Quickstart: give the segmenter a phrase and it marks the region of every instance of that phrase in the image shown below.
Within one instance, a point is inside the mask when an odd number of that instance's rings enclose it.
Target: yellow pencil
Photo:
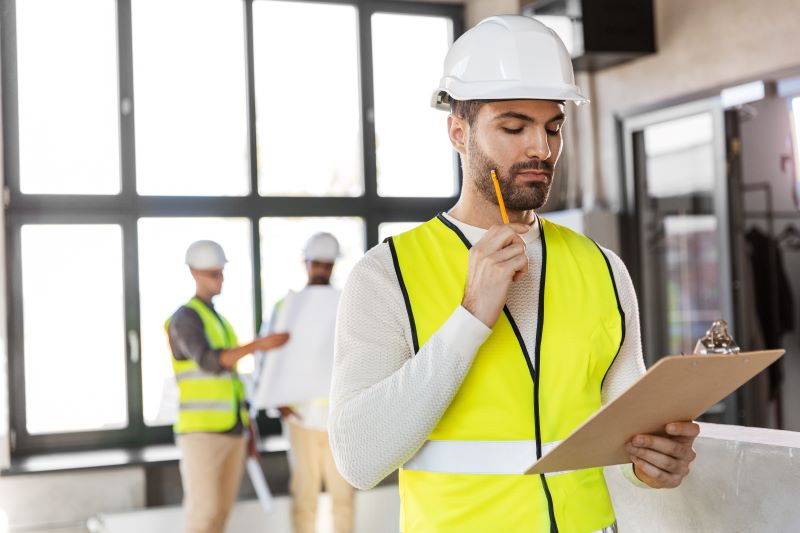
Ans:
[[[491,176],[494,186],[502,218],[504,224],[508,224],[509,220],[507,214],[498,179],[495,170],[491,170]]]

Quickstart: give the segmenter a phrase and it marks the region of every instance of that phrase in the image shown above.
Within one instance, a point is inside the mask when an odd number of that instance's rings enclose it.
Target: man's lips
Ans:
[[[525,181],[536,182],[547,182],[550,178],[550,172],[545,170],[527,170],[523,171],[517,172],[515,176],[520,178]]]

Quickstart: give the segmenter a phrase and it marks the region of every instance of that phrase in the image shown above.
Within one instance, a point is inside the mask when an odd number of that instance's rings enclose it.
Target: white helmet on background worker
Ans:
[[[328,263],[334,263],[340,254],[340,250],[338,241],[332,234],[325,232],[319,232],[311,236],[307,241],[303,249],[303,253],[305,261],[316,261]]]
[[[451,100],[485,100],[534,99],[572,101],[581,104],[589,101],[575,84],[571,58],[564,44],[554,31],[533,18],[515,15],[505,15],[486,18],[457,39],[450,48],[444,61],[444,74],[432,98],[432,107],[449,111]]]
[[[218,243],[208,240],[202,240],[192,243],[186,251],[185,262],[190,268],[198,270],[220,269],[224,267],[227,262],[227,259],[222,248]]]

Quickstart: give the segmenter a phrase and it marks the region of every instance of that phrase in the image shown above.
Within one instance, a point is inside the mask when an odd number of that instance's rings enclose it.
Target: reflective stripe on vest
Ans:
[[[513,441],[452,441],[428,440],[418,452],[402,468],[406,470],[456,474],[523,474],[537,459],[536,441],[529,440]],[[546,453],[561,441],[541,444],[542,454]],[[547,473],[546,476],[553,476],[568,473],[568,471]]]
[[[609,263],[598,246],[586,237],[539,218],[542,252],[541,272],[538,325],[533,354],[529,353],[511,313],[505,307],[487,340],[481,346],[457,393],[420,451],[408,464],[425,464],[424,469],[400,468],[401,530],[405,533],[443,533],[469,531],[592,532],[613,526],[615,518],[601,469],[589,469],[549,476],[531,476],[508,472],[524,459],[541,457],[546,444],[562,440],[601,406],[601,384],[622,343],[624,321]],[[467,273],[469,241],[441,215],[418,227],[388,240],[398,278],[406,304],[415,352],[440,328],[462,301]],[[448,459],[451,470],[443,473],[428,465],[428,449],[452,445],[467,451],[465,457]],[[477,449],[488,444],[497,448],[484,451],[484,467]],[[511,449],[517,458],[501,457]],[[517,441],[525,444],[493,444]]]
[[[235,370],[213,373],[205,371],[194,360],[178,360],[173,357],[172,364],[179,390],[179,402],[178,419],[174,426],[175,433],[206,432],[224,432],[233,428],[237,423],[237,417],[245,425],[250,422],[244,404],[244,388]],[[204,328],[205,334],[212,349],[226,349],[235,347],[239,344],[232,327],[222,316],[217,314],[198,298],[194,298],[185,305],[198,313]],[[164,325],[168,329],[170,320]]]

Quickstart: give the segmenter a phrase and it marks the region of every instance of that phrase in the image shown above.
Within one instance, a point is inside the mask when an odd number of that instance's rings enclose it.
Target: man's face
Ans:
[[[305,263],[308,276],[308,285],[329,285],[334,263],[307,260]]]
[[[563,144],[561,128],[564,122],[564,106],[561,102],[542,100],[512,100],[487,103],[480,107],[473,124],[468,130],[465,154],[465,170],[472,186],[489,202],[498,204],[491,176],[491,169],[496,171],[505,204],[509,210],[521,211],[541,208],[547,200],[552,184],[554,169],[561,152]]]
[[[219,295],[221,292],[224,279],[223,269],[204,269],[200,270],[196,269],[192,269],[191,272],[198,285],[204,292],[213,296]]]

